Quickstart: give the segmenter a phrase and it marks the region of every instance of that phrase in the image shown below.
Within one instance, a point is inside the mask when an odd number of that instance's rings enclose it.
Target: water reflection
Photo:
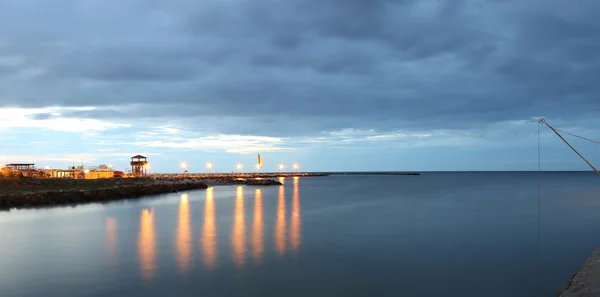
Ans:
[[[188,198],[188,194],[185,193],[180,196],[180,200],[178,218],[178,228],[176,242],[175,241],[177,256],[177,262],[179,270],[181,274],[186,274],[189,270],[191,262],[191,237],[190,218]]]
[[[138,240],[138,251],[141,267],[142,276],[147,279],[154,277],[156,254],[156,248],[154,222],[154,209],[149,210],[143,209],[140,216],[140,230]]]
[[[236,196],[234,210],[234,220],[231,240],[233,249],[233,259],[236,264],[240,267],[244,265],[246,249],[244,206],[243,187],[239,186],[237,187]]]
[[[107,217],[106,220],[106,245],[107,253],[109,260],[115,265],[117,261],[117,239],[116,235],[117,225],[117,221],[115,218]]]
[[[285,251],[286,241],[285,234],[286,236],[286,223],[285,216],[286,218],[285,199],[285,190],[283,185],[279,187],[279,192],[277,206],[277,218],[275,224],[275,229],[274,233],[275,243],[276,249],[279,255],[283,255]]]
[[[252,236],[253,240],[253,258],[256,263],[260,263],[262,260],[262,255],[264,250],[263,241],[264,243],[263,226],[263,220],[262,207],[263,209],[262,200],[262,193],[260,189],[256,189],[255,193],[254,216]]]
[[[291,250],[295,252],[297,251],[300,245],[301,237],[300,232],[301,234],[301,227],[300,206],[299,191],[298,186],[299,178],[294,176],[293,181],[293,191],[292,206],[290,224],[290,240]]]
[[[211,270],[215,269],[216,263],[216,231],[215,218],[214,195],[213,188],[208,188],[206,191],[206,196],[204,214],[204,222],[201,242],[203,251],[204,261],[206,269]]]

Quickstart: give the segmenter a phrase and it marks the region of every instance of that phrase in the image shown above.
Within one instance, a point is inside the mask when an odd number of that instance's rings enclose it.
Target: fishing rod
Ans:
[[[559,133],[559,131],[563,133],[571,135],[576,137],[582,139],[598,144],[600,144],[600,142],[583,137],[578,135],[557,129],[550,125],[544,118],[540,118],[538,121],[539,124],[544,124],[549,128],[564,142],[587,164],[590,168],[592,168],[597,175],[600,175],[600,172],[581,154]],[[538,130],[538,140],[539,138],[539,128]],[[539,140],[538,142],[538,147],[539,145]]]

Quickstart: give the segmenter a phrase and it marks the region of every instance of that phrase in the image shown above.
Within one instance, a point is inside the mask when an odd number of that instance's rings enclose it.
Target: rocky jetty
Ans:
[[[203,181],[186,179],[185,180],[169,181],[151,181],[145,180],[139,183],[123,184],[117,183],[113,186],[83,189],[83,187],[77,186],[75,188],[56,190],[41,190],[26,192],[15,191],[11,193],[4,193],[0,194],[0,209],[5,209],[34,206],[69,204],[93,202],[99,202],[140,197],[141,196],[182,191],[197,189],[206,189],[208,186]]]
[[[261,185],[265,186],[272,185],[282,185],[282,183],[278,181],[270,179],[246,179],[244,182],[244,184],[249,185]]]

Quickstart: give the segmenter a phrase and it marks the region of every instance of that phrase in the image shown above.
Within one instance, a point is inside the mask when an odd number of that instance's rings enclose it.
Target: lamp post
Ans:
[[[237,168],[238,173],[242,172],[243,168],[243,165],[241,163],[237,163],[236,166],[236,170]]]
[[[210,161],[206,163],[206,168],[208,173],[210,173],[212,170],[213,166],[212,161],[211,163]]]
[[[185,162],[181,162],[180,165],[181,168],[183,173],[185,173],[185,172],[187,168],[187,164]]]

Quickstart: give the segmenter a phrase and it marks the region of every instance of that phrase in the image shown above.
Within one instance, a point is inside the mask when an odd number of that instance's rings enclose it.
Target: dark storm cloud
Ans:
[[[45,68],[44,74],[32,79],[19,79],[17,73],[0,83],[4,93],[0,97],[5,105],[38,106],[61,104],[71,106],[114,106],[143,103],[144,108],[72,113],[76,117],[121,117],[125,115],[189,118],[191,123],[216,118],[232,118],[236,122],[217,126],[216,130],[236,133],[305,133],[347,127],[389,129],[409,127],[458,128],[484,123],[525,118],[541,115],[566,118],[589,117],[600,111],[600,85],[596,81],[600,74],[600,5],[594,0],[579,0],[576,5],[559,0],[497,1],[474,0],[438,1],[394,0],[201,1],[133,1],[101,2],[85,7],[70,8],[63,21],[74,25],[69,27],[48,22],[57,18],[55,9],[35,20],[23,21],[24,14],[40,9],[11,3],[14,14],[5,14],[0,27],[19,17],[13,30],[22,32],[10,35],[0,48],[0,55],[20,53],[26,56],[25,65]],[[70,4],[67,0],[58,2],[57,6]]]

